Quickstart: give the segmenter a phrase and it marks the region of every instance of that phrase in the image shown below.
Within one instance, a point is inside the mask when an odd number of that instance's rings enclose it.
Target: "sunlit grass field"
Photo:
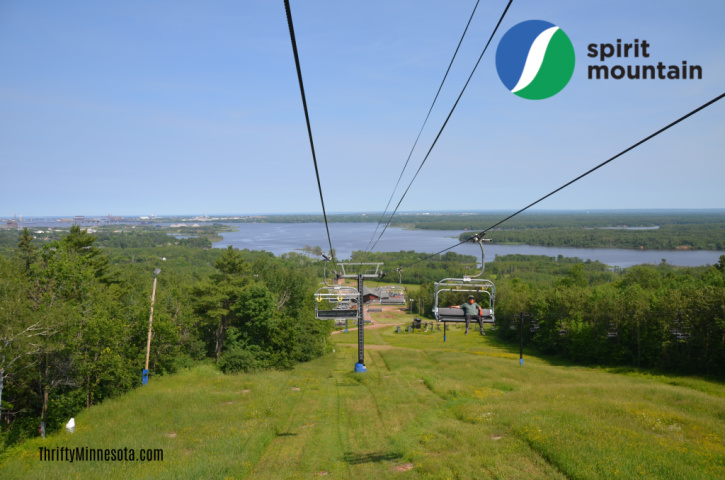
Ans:
[[[500,345],[491,334],[485,337],[453,328],[444,344],[441,331],[396,334],[393,326],[366,332],[366,374],[351,373],[357,358],[355,331],[331,336],[335,352],[290,371],[224,376],[208,365],[167,377],[152,378],[148,386],[78,414],[75,434],[61,433],[27,442],[3,455],[0,479],[65,478],[213,478],[453,478],[702,479],[725,478],[725,385],[701,379],[562,365],[527,355],[520,367],[517,346]],[[162,462],[40,462],[37,452],[40,446],[108,448],[164,449]]]

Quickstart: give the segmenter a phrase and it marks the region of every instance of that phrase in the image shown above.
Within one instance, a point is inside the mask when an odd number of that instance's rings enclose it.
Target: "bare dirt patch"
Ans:
[[[397,465],[392,468],[393,471],[400,472],[408,471],[413,469],[414,465],[411,463],[405,463],[407,464]]]
[[[406,310],[405,306],[401,307],[400,305],[390,306],[392,305],[386,305],[382,307],[383,311],[383,312],[396,311],[405,312]]]
[[[387,350],[395,348],[399,348],[391,345],[365,345],[365,349],[368,350]],[[342,343],[336,345],[343,346],[355,347],[358,345],[356,344],[340,344]]]
[[[409,322],[391,323],[386,324],[380,323],[376,323],[374,322],[370,325],[365,325],[365,330],[375,329],[387,327],[393,327],[399,325],[405,325]],[[345,330],[336,330],[330,334],[336,334],[343,333]],[[358,327],[349,328],[349,331],[356,331]]]

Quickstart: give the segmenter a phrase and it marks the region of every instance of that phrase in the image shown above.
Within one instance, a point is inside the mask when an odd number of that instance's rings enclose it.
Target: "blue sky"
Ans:
[[[0,1],[0,215],[139,215],[320,212],[319,199],[282,1],[140,1],[108,2],[70,1]],[[515,0],[439,142],[401,206],[401,210],[515,210],[527,204],[705,102],[725,92],[725,1],[561,1]],[[292,0],[291,4],[327,211],[382,211],[476,1],[372,1]],[[725,99],[539,205],[543,209],[723,208]],[[496,74],[495,51],[501,36],[516,23],[537,18],[560,25],[573,42],[578,64],[564,91],[544,101],[523,100],[507,91]],[[647,39],[651,58],[618,60],[618,64],[680,64],[683,60],[703,67],[703,80],[587,80],[587,44]],[[456,98],[507,1],[482,1],[411,163],[416,169]]]

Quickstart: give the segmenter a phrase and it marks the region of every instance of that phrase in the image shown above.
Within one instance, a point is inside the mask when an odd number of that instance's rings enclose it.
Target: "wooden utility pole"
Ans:
[[[154,278],[152,292],[150,312],[149,327],[147,343],[147,351],[146,355],[145,368],[143,371],[142,384],[146,384],[148,380],[148,372],[150,352],[150,347],[152,332],[153,309],[155,297],[155,293],[157,282],[157,275],[161,272],[158,268],[154,270]]]

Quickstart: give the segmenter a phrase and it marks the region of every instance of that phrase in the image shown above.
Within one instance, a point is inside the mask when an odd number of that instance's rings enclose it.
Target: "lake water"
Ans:
[[[550,247],[519,245],[508,245],[486,244],[486,261],[492,261],[496,256],[513,254],[576,257],[586,260],[598,260],[605,264],[624,268],[640,264],[659,264],[663,258],[670,264],[681,266],[695,266],[716,264],[725,251],[636,250],[626,249]],[[326,252],[328,243],[324,223],[281,224],[277,223],[230,224],[239,231],[222,233],[223,240],[214,244],[214,248],[226,248],[229,244],[238,249],[265,250],[278,255],[298,250],[306,245],[321,246]],[[375,251],[413,251],[429,253],[438,252],[458,242],[458,235],[464,231],[411,230],[390,227],[377,245]],[[375,223],[329,223],[330,234],[339,259],[349,258],[353,250],[365,250],[375,228]],[[459,253],[480,256],[480,248],[473,244],[463,244],[451,250]]]

